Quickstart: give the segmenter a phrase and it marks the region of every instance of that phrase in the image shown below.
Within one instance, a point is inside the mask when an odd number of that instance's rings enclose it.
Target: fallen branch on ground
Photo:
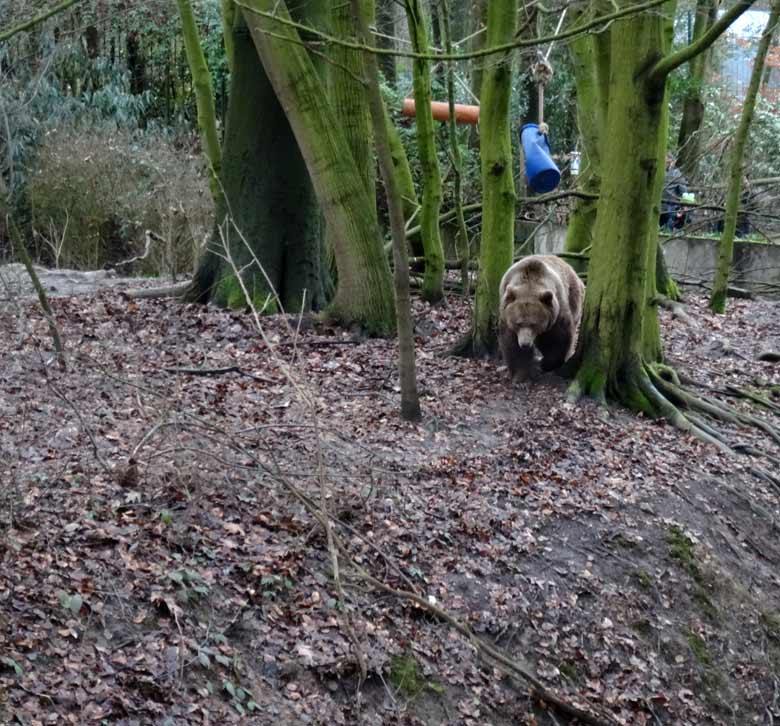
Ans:
[[[174,285],[150,288],[131,289],[124,291],[124,295],[131,299],[181,297],[185,294],[191,283],[188,281],[186,282],[178,283]]]

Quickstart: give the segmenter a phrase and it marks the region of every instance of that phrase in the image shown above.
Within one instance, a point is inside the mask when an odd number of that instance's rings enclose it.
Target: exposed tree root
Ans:
[[[729,384],[720,392],[726,395],[743,398],[766,408],[775,413],[780,414],[780,405],[766,397],[737,387]]]
[[[485,341],[480,342],[476,340],[473,332],[470,332],[456,341],[454,345],[448,350],[447,354],[452,356],[477,359],[488,359],[495,358],[498,353],[497,343],[493,346],[488,345]]]
[[[709,396],[691,393],[684,386],[675,370],[669,366],[658,363],[653,364],[637,363],[623,372],[620,381],[607,381],[606,376],[598,370],[589,373],[580,371],[569,389],[569,396],[575,399],[587,395],[604,402],[607,396],[623,404],[632,410],[657,418],[664,418],[677,429],[715,446],[726,454],[742,453],[768,460],[780,469],[780,459],[749,445],[730,442],[725,434],[717,429],[717,423],[724,423],[739,427],[753,427],[764,433],[780,447],[780,429],[765,419],[736,409]],[[729,386],[727,393],[745,398],[766,407],[774,413],[780,413],[780,406],[764,397]],[[780,489],[780,477],[758,467],[750,467],[750,472]]]

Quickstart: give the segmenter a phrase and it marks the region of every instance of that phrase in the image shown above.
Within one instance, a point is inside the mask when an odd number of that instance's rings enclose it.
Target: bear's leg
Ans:
[[[541,335],[536,339],[536,344],[542,356],[541,367],[545,372],[554,370],[561,367],[566,360],[573,338],[573,322],[567,318],[561,317],[552,328]]]
[[[504,361],[508,368],[512,381],[521,382],[529,379],[534,374],[535,352],[533,346],[519,346],[516,334],[504,326],[500,326],[499,333],[499,345]]]

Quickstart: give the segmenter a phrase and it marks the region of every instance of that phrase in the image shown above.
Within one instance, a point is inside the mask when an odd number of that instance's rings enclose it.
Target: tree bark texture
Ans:
[[[577,92],[577,118],[582,146],[578,188],[583,191],[598,195],[601,187],[601,146],[606,123],[606,105],[608,94],[610,51],[608,37],[603,34],[586,34],[575,39],[570,45],[570,50]],[[566,252],[581,252],[592,245],[598,205],[597,199],[581,199],[577,200],[569,221],[564,248]],[[587,266],[584,260],[571,260],[572,264],[578,272],[585,271]]]
[[[275,313],[280,307],[291,312],[323,307],[320,220],[313,188],[303,159],[287,119],[262,66],[243,18],[238,16],[232,30],[235,65],[231,78],[223,154],[222,187],[225,193],[217,199],[216,215],[217,227],[196,272],[189,298],[229,307],[243,307],[247,302],[230,264],[224,259],[226,244],[257,309]]]
[[[215,205],[221,193],[221,148],[217,128],[216,115],[211,77],[202,48],[197,25],[190,0],[176,0],[182,23],[183,41],[195,92],[198,124],[203,146],[209,167],[210,186]]]
[[[225,50],[227,64],[230,72],[234,70],[235,63],[234,59],[235,55],[232,37],[232,29],[235,22],[236,14],[236,6],[234,0],[221,0],[221,8],[223,27],[223,39]]]
[[[665,147],[663,112],[664,89],[649,89],[646,83],[649,62],[664,48],[663,25],[657,14],[641,14],[615,23],[609,30],[610,57],[619,61],[611,64],[605,133],[609,143],[603,145],[601,193],[598,206],[580,339],[582,357],[575,384],[575,391],[587,393],[601,399],[608,395],[627,404],[631,408],[652,413],[653,408],[640,387],[645,349],[645,327],[658,328],[649,318],[655,316],[655,308],[650,304],[655,292],[655,245],[651,244],[651,232],[657,225],[659,201],[659,177],[664,172],[659,160]]]
[[[446,66],[447,89],[449,108],[448,130],[453,178],[453,194],[457,225],[456,232],[456,248],[460,263],[462,292],[465,297],[469,292],[469,241],[463,209],[462,196],[462,162],[455,115],[455,92],[454,69],[451,62]],[[449,9],[445,0],[440,0],[440,16],[445,52],[449,54],[453,51]]]
[[[404,419],[414,421],[420,419],[421,415],[416,375],[414,325],[411,310],[408,255],[406,242],[404,208],[391,146],[385,106],[381,95],[378,64],[375,55],[365,54],[364,76],[366,80],[371,120],[379,165],[386,193],[393,245],[394,271],[394,280],[399,347],[399,372],[401,392],[401,414]],[[358,25],[359,37],[365,45],[369,42],[369,34],[366,17],[360,6],[360,0],[351,0],[351,6]]]
[[[579,365],[572,391],[575,396],[584,393],[603,399],[608,396],[639,412],[670,417],[679,425],[680,413],[655,387],[652,366],[659,361],[661,350],[657,317],[654,305],[658,221],[668,122],[666,76],[698,53],[704,52],[750,4],[749,0],[739,0],[700,39],[674,53],[670,51],[674,2],[665,5],[665,13],[644,13],[623,18],[608,27],[611,59],[605,137],[610,141],[602,147],[602,180],[578,353]],[[629,7],[631,0],[619,0],[619,7]]]
[[[780,17],[780,0],[773,0],[768,22],[760,41],[754,61],[749,84],[743,103],[739,124],[732,142],[729,166],[729,184],[726,198],[723,233],[720,241],[718,263],[709,304],[712,310],[719,313],[725,312],[725,307],[729,276],[732,264],[738,211],[742,186],[744,153],[753,117],[764,66],[772,35]]]
[[[681,125],[679,130],[677,164],[687,179],[691,180],[695,178],[701,151],[700,133],[704,118],[704,109],[703,92],[709,69],[710,52],[704,52],[694,57],[688,64],[688,84],[683,102]],[[693,34],[694,41],[702,37],[715,21],[720,0],[697,0]]]
[[[326,100],[325,90],[297,32],[291,27],[245,9],[243,13],[262,63],[288,119],[307,167],[327,224],[333,236],[338,276],[336,294],[327,311],[332,318],[344,324],[358,324],[370,334],[387,334],[395,329],[395,313],[389,266],[385,256],[379,231],[371,216],[373,190],[365,188],[338,118]],[[274,0],[249,0],[244,4],[265,13],[274,13],[285,20],[291,20],[285,2]]]
[[[422,175],[421,209],[420,214],[422,239],[426,264],[424,275],[422,297],[429,302],[439,302],[443,297],[444,255],[438,222],[442,198],[442,187],[437,155],[434,122],[430,111],[431,99],[431,84],[430,61],[422,59],[413,59],[413,79],[415,106],[417,110],[415,121],[418,152]],[[428,35],[421,3],[417,0],[404,0],[408,27],[413,49],[421,53],[429,52]]]
[[[483,210],[478,279],[473,319],[472,355],[494,355],[497,348],[497,326],[499,287],[501,278],[513,261],[514,235],[515,189],[512,174],[512,152],[510,134],[509,106],[512,82],[512,52],[486,57],[482,83],[480,116],[481,122],[481,175],[483,191]],[[515,33],[517,10],[517,0],[488,0],[486,47],[511,41]]]

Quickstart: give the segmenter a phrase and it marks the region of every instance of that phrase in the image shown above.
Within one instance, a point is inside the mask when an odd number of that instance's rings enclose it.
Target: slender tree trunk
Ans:
[[[709,68],[710,52],[704,52],[694,57],[688,64],[689,74],[687,89],[684,97],[681,122],[678,139],[678,150],[677,165],[690,181],[695,178],[701,151],[700,134],[704,118],[704,109],[703,92]],[[694,41],[702,37],[715,21],[720,0],[697,0],[693,37]]]
[[[407,223],[417,211],[418,207],[417,195],[409,161],[398,131],[387,109],[385,109],[386,128],[397,182],[402,199],[405,219]],[[419,235],[414,235],[410,241],[415,248],[419,247],[420,256],[423,256],[422,245]]]
[[[395,314],[390,274],[378,228],[372,219],[371,191],[365,188],[336,114],[325,100],[326,94],[297,32],[291,27],[244,9],[243,12],[262,62],[289,121],[306,164],[327,224],[333,235],[338,274],[338,284],[335,297],[327,310],[331,317],[345,324],[359,323],[368,333],[386,334],[395,329]],[[244,5],[265,13],[273,13],[285,20],[291,19],[285,3],[279,0],[247,0]]]
[[[481,173],[483,192],[482,234],[479,259],[479,275],[476,293],[471,337],[461,343],[460,352],[476,356],[494,355],[497,348],[497,326],[500,279],[513,261],[514,235],[515,191],[512,173],[512,153],[510,135],[509,107],[512,81],[512,52],[486,57],[483,76],[480,119],[481,131]],[[517,10],[517,0],[489,0],[488,9],[486,46],[490,47],[511,41],[515,33]]]
[[[235,21],[236,13],[236,6],[234,0],[221,0],[221,6],[223,26],[223,36],[226,58],[229,71],[233,72],[235,63],[234,60],[234,49],[232,39],[232,29]]]
[[[575,39],[570,46],[577,93],[577,116],[582,148],[578,189],[598,195],[601,188],[601,149],[603,134],[606,124],[606,106],[608,87],[610,54],[609,43],[602,34],[594,35],[588,34]],[[592,246],[598,203],[597,199],[578,199],[569,221],[564,248],[566,252],[580,252]],[[572,265],[579,271],[584,271],[587,266],[583,260],[571,260]]]
[[[718,264],[710,300],[710,308],[715,312],[724,313],[728,283],[732,262],[738,210],[742,186],[744,152],[752,120],[765,62],[771,38],[780,17],[780,0],[774,0],[771,7],[768,23],[760,40],[755,59],[748,88],[744,100],[739,124],[732,143],[729,168],[729,186],[727,191],[723,233],[720,242]]]
[[[140,45],[140,39],[137,31],[131,31],[127,36],[126,43],[127,61],[128,69],[130,73],[130,86],[132,94],[142,94],[146,87],[146,73],[145,62]]]
[[[401,416],[407,420],[419,420],[421,416],[419,398],[417,389],[413,321],[412,317],[409,281],[409,269],[406,244],[404,211],[400,185],[397,181],[396,172],[388,130],[386,110],[381,95],[378,65],[375,55],[365,54],[365,74],[373,132],[380,169],[386,193],[393,244],[395,293],[399,344],[399,367],[401,390]],[[369,38],[368,25],[359,0],[351,0],[352,11],[358,23],[359,37],[364,44],[368,44]]]
[[[453,193],[457,224],[456,237],[456,247],[460,263],[462,292],[465,298],[469,292],[469,242],[463,210],[462,197],[462,162],[455,115],[455,95],[454,70],[451,61],[447,66],[447,87],[449,106],[448,133],[452,160],[453,182],[454,189]],[[453,49],[451,35],[449,11],[445,0],[440,0],[440,12],[445,50],[446,54],[451,54]]]
[[[287,119],[261,64],[243,18],[238,16],[231,32],[235,63],[231,79],[223,155],[222,182],[223,195],[218,195],[216,207],[216,228],[208,248],[198,266],[188,298],[229,307],[244,307],[246,303],[241,284],[235,278],[232,266],[224,259],[227,246],[257,309],[266,311],[316,309],[323,307],[320,220],[316,200],[306,167]]]
[[[195,18],[189,0],[176,0],[182,22],[183,38],[188,62],[193,81],[196,100],[198,124],[209,169],[212,196],[216,204],[221,194],[221,150],[217,126],[211,77],[202,48]]]
[[[487,0],[471,0],[468,22],[468,34],[471,39],[466,47],[470,50],[478,50],[484,47],[486,39]],[[470,64],[470,78],[469,83],[472,95],[479,101],[482,86],[483,72],[486,60],[483,56],[472,60]],[[469,132],[469,148],[479,148],[479,135],[476,125]]]
[[[390,49],[395,47],[394,37],[396,32],[395,23],[395,0],[378,0],[376,4],[376,27],[377,31],[376,42],[377,47]],[[395,88],[397,80],[396,58],[390,55],[384,55],[379,58],[380,69],[385,81]]]
[[[420,213],[424,253],[426,260],[422,294],[423,298],[429,302],[439,302],[443,296],[444,257],[439,225],[439,218],[442,195],[441,180],[436,149],[434,122],[430,110],[431,98],[431,85],[430,64],[428,60],[414,59],[413,64],[413,75],[418,151],[422,173],[422,205]],[[429,47],[424,15],[419,0],[405,0],[405,7],[412,46],[416,52],[429,52]]]

